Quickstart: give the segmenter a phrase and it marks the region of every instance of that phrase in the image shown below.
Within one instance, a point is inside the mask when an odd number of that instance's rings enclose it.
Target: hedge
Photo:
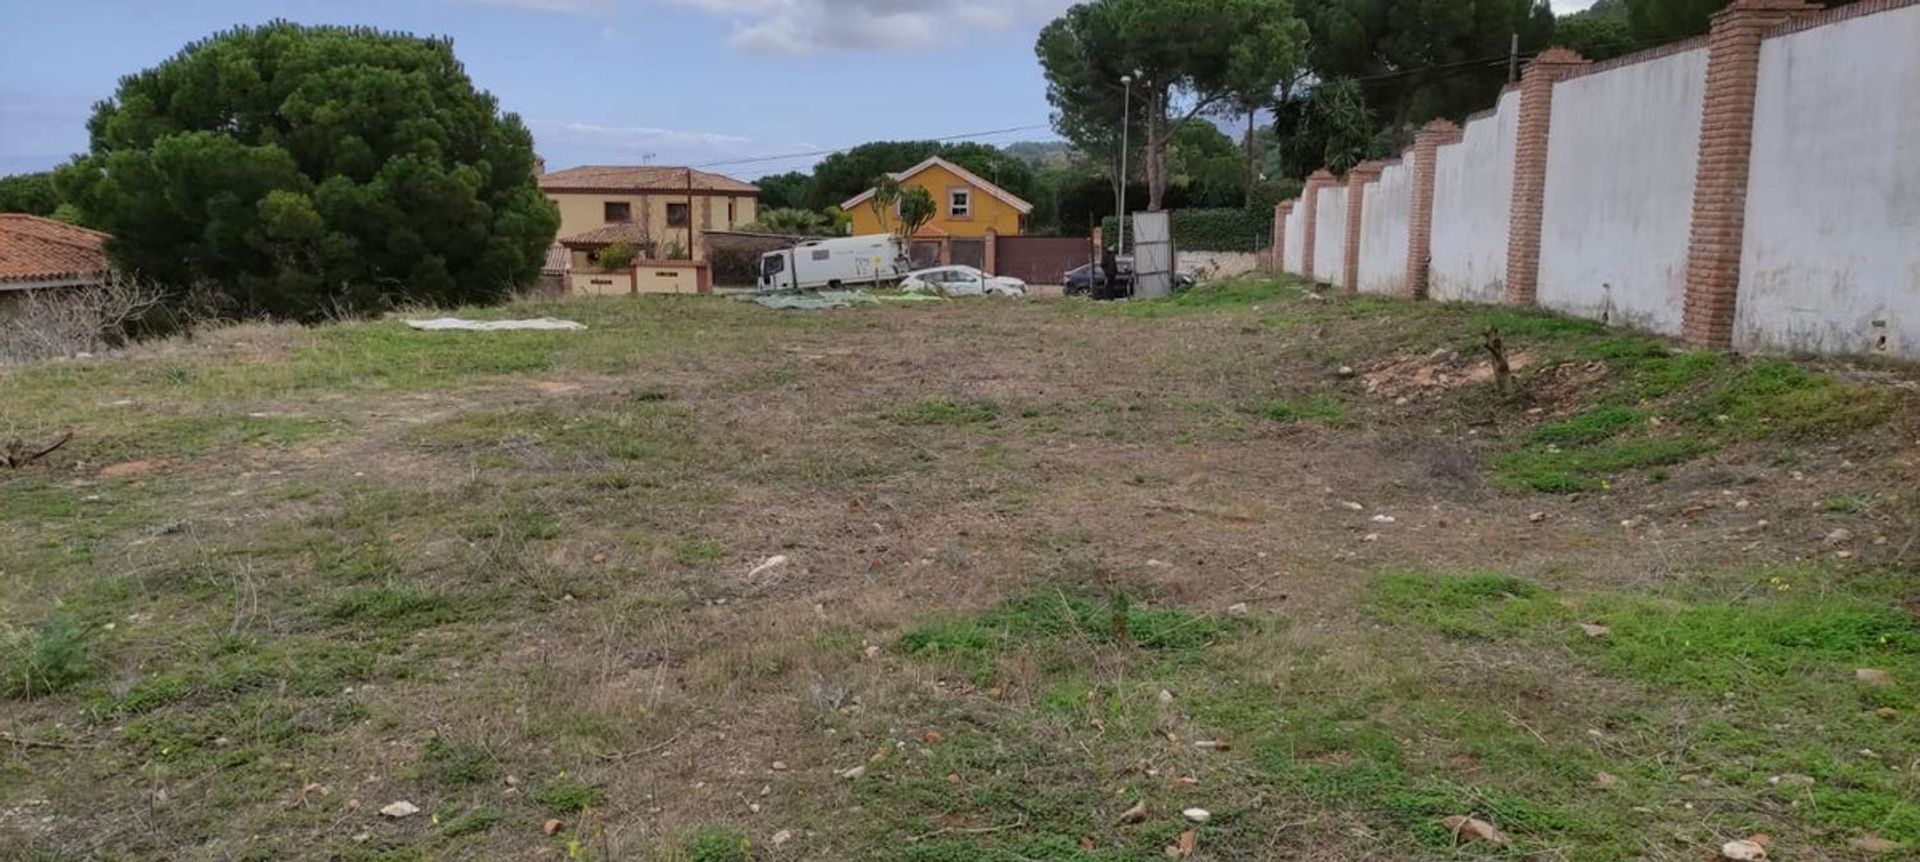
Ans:
[[[1273,220],[1271,210],[1252,212],[1237,208],[1185,209],[1172,211],[1172,226],[1176,249],[1191,251],[1251,252],[1266,247],[1270,242]],[[1117,218],[1107,216],[1102,225],[1103,237],[1113,237],[1117,228]]]

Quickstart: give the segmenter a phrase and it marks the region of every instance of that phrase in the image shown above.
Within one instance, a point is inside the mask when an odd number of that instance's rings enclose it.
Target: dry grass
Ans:
[[[1303,298],[1286,286],[1244,284],[1155,306],[990,301],[785,315],[722,300],[595,301],[494,310],[584,319],[588,333],[414,334],[392,321],[308,330],[249,326],[101,360],[0,370],[0,419],[76,428],[76,443],[48,463],[0,477],[0,641],[59,681],[0,699],[0,729],[15,741],[0,780],[0,856],[51,859],[503,858],[720,859],[744,837],[754,858],[1145,860],[1177,840],[1181,806],[1213,809],[1196,859],[1505,858],[1434,833],[1438,812],[1493,815],[1534,859],[1691,859],[1740,830],[1770,829],[1798,859],[1847,858],[1846,840],[1873,828],[1903,836],[1916,779],[1831,772],[1822,781],[1871,791],[1858,820],[1812,817],[1768,794],[1769,759],[1700,739],[1702,715],[1726,721],[1721,699],[1618,673],[1561,636],[1547,603],[1511,620],[1469,602],[1440,616],[1381,602],[1381,572],[1502,571],[1573,602],[1739,600],[1791,565],[1800,588],[1895,604],[1914,595],[1884,575],[1915,560],[1911,403],[1802,438],[1692,430],[1712,452],[1676,464],[1611,472],[1605,490],[1555,496],[1501,488],[1499,466],[1604,388],[1554,389],[1558,361],[1606,362],[1610,381],[1678,380],[1646,351],[1619,360],[1615,334],[1519,315],[1497,321],[1537,361],[1520,375],[1537,403],[1500,403],[1478,382],[1398,405],[1335,373],[1476,343],[1478,309]],[[1889,765],[1911,757],[1911,680],[1901,680],[1869,736],[1817,736],[1800,755],[1835,758],[1870,743]],[[1635,408],[1682,424],[1686,406],[1733,391],[1753,416],[1772,416],[1741,368],[1697,372]],[[1857,720],[1858,703],[1828,714],[1775,699],[1735,727]],[[1595,768],[1631,777],[1633,792],[1584,808]],[[1124,637],[1100,623],[1123,595],[1135,615]],[[374,812],[401,798],[425,812],[396,822]],[[1154,812],[1140,827],[1113,823],[1138,798]],[[1095,622],[1057,615],[1058,602],[1087,602]]]

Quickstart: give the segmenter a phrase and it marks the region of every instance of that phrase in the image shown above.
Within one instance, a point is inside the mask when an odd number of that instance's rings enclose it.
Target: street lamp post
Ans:
[[[1117,215],[1117,228],[1115,240],[1115,251],[1116,259],[1124,250],[1125,224],[1125,194],[1128,176],[1127,171],[1128,135],[1130,116],[1130,84],[1133,79],[1132,75],[1122,75],[1120,80],[1123,85],[1123,131],[1120,155],[1116,205]]]

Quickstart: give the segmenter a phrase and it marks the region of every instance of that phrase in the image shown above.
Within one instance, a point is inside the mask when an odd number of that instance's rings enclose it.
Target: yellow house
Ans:
[[[936,203],[935,216],[913,237],[912,256],[916,267],[951,264],[964,264],[987,269],[994,237],[1020,235],[1033,205],[947,159],[933,156],[904,171],[888,174],[904,187],[926,188]],[[894,213],[878,214],[870,204],[875,192],[871,189],[840,204],[850,214],[853,235],[887,233],[893,229]]]
[[[622,234],[640,240],[642,258],[676,257],[705,260],[704,231],[734,229],[755,221],[757,187],[725,176],[688,168],[652,166],[582,166],[539,175],[539,188],[558,208],[562,222],[558,233],[561,242],[614,224],[631,226]]]

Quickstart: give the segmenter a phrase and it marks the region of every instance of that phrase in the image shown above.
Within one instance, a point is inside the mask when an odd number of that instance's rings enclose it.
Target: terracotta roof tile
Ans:
[[[690,170],[694,190],[738,194],[757,194],[757,187],[722,175],[688,168],[657,166],[581,166],[544,174],[539,177],[539,188],[549,192],[582,191],[640,191],[683,192],[687,189]]]
[[[550,273],[564,273],[569,269],[570,261],[570,250],[563,245],[556,243],[548,248],[543,266],[543,272]]]
[[[49,219],[24,214],[0,213],[0,282],[39,281],[80,278],[102,274],[108,267],[103,244],[111,237],[107,234]]]
[[[650,242],[650,238],[637,222],[618,222],[558,239],[559,244],[569,247],[582,246],[600,246],[622,242],[640,245]]]

